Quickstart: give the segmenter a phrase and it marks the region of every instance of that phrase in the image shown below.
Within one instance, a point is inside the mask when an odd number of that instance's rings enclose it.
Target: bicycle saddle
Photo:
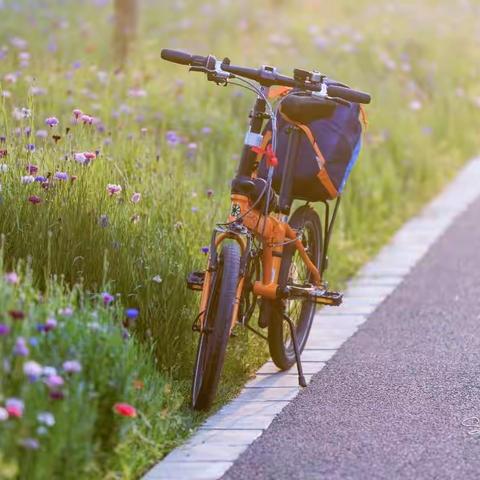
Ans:
[[[281,108],[281,112],[287,116],[291,120],[305,124],[312,122],[312,121],[330,117],[333,113],[337,105],[331,101],[317,97],[301,95],[289,95],[282,101]]]

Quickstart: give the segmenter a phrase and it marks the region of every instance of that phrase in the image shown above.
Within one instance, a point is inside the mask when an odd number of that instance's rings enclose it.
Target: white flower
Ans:
[[[23,373],[29,377],[36,377],[40,376],[43,372],[43,370],[42,366],[38,363],[34,361],[26,361],[23,366]]]
[[[25,175],[27,176],[22,176],[21,179],[22,184],[30,184],[34,182],[35,180],[35,178],[31,175]]]
[[[47,376],[47,377],[50,376],[57,375],[57,371],[54,367],[48,366],[44,366],[42,369],[42,375]]]
[[[8,170],[8,165],[3,163],[4,164],[0,164],[0,173],[6,173]]]
[[[152,282],[153,280],[154,282],[159,284],[163,281],[161,277],[159,276],[161,275],[156,275],[152,278]]]
[[[69,361],[65,361],[63,364],[63,368],[65,372],[70,373],[77,373],[81,372],[82,368],[81,363],[75,360],[71,360]]]
[[[37,416],[37,418],[38,422],[45,425],[49,427],[55,425],[55,418],[53,414],[49,412],[40,412]]]
[[[6,409],[2,407],[0,407],[0,421],[6,421],[9,417],[9,415]]]
[[[409,105],[409,108],[413,111],[417,111],[421,109],[422,107],[422,103],[418,100],[412,100]]]

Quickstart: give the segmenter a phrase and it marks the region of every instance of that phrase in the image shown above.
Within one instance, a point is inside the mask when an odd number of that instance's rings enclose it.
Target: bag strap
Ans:
[[[337,189],[333,183],[325,167],[326,161],[316,142],[313,134],[311,130],[308,126],[292,120],[280,110],[280,114],[284,117],[284,119],[288,122],[293,124],[300,128],[304,133],[311,144],[316,156],[316,158],[319,168],[319,172],[317,173],[317,177],[327,191],[329,195],[332,199],[337,197],[339,193]]]

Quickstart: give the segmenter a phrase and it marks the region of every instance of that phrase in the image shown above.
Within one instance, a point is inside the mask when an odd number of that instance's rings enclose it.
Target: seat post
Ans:
[[[293,125],[288,127],[288,142],[280,190],[279,201],[279,210],[281,214],[289,215],[292,202],[293,179],[297,162],[299,147],[301,136],[301,131],[297,126]]]

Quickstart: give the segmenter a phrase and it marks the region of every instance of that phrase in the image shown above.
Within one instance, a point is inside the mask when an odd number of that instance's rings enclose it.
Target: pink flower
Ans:
[[[107,191],[110,196],[117,195],[121,193],[122,192],[122,188],[120,185],[114,184],[108,184],[106,188]]]
[[[8,272],[10,273],[6,273],[4,277],[6,282],[10,284],[15,284],[15,285],[19,283],[19,277],[17,273],[15,272]]]
[[[129,417],[133,418],[137,416],[137,412],[135,408],[129,404],[127,403],[116,403],[114,406],[114,411],[118,414],[122,416]]]
[[[72,113],[75,118],[76,119],[77,119],[83,115],[83,112],[79,109],[74,109]]]
[[[141,194],[137,192],[136,192],[132,195],[131,199],[132,203],[138,203],[141,199]]]
[[[20,418],[23,416],[24,410],[24,403],[22,400],[15,398],[10,398],[6,400],[5,408],[9,416],[9,417],[16,418]]]
[[[107,292],[103,292],[101,295],[104,305],[106,306],[113,302],[114,300],[114,296]]]
[[[89,124],[89,125],[93,124],[94,118],[88,115],[84,114],[82,114],[79,119],[85,124]]]
[[[84,153],[75,153],[74,156],[74,160],[79,163],[83,165],[87,163],[87,159]]]
[[[88,160],[92,160],[96,158],[96,153],[92,152],[84,152],[83,154],[86,158]]]
[[[57,326],[57,320],[53,317],[49,317],[51,318],[47,318],[47,319],[44,326],[44,331],[47,332],[52,330],[56,328]]]

